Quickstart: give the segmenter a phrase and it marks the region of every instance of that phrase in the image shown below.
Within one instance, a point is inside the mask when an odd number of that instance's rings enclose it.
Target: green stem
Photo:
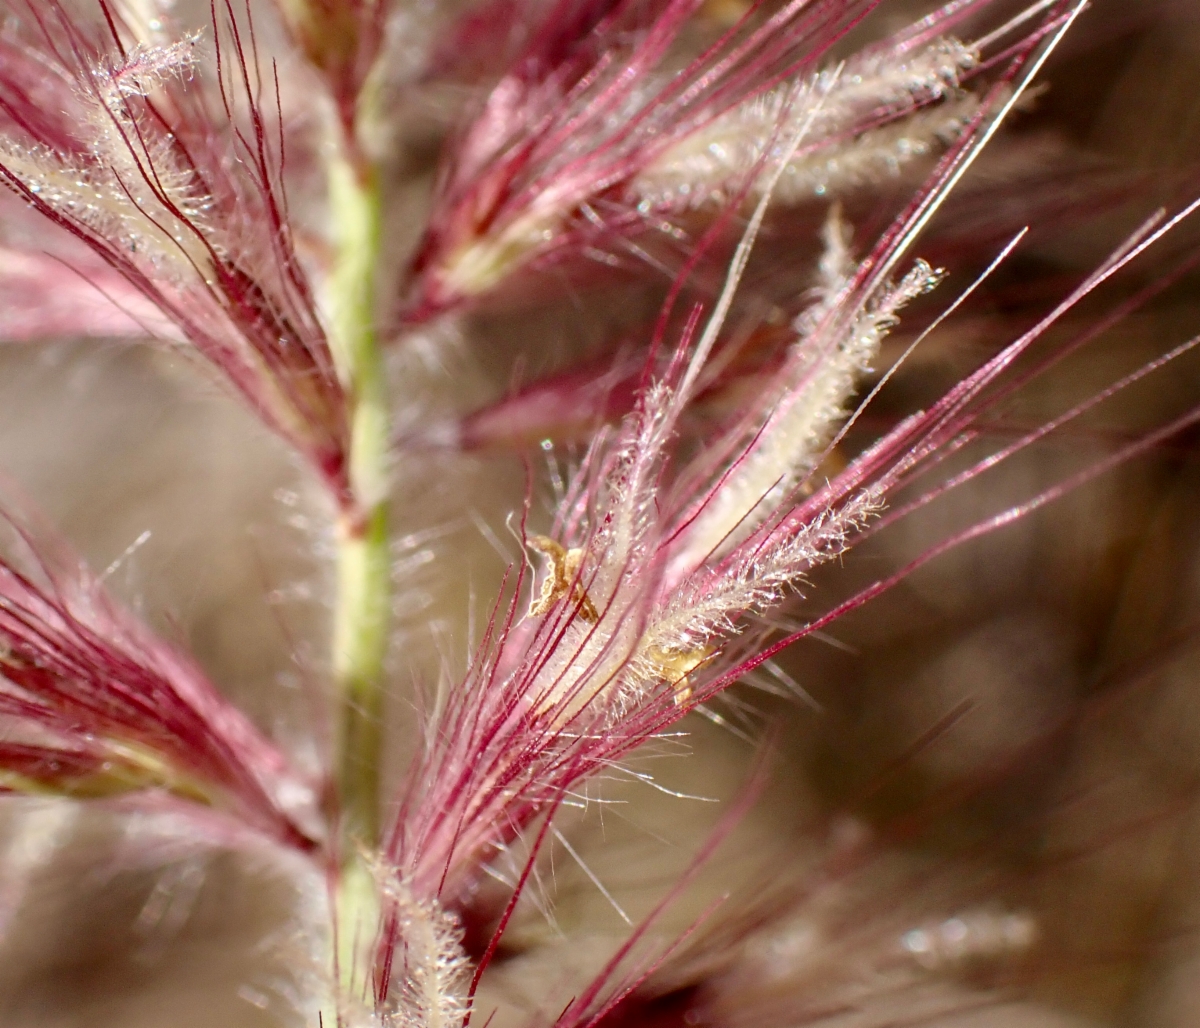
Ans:
[[[384,370],[375,334],[374,287],[380,240],[380,204],[376,183],[341,159],[330,170],[331,205],[337,233],[337,260],[331,282],[334,313],[333,350],[351,405],[351,440],[349,470],[351,505],[341,518],[338,541],[337,598],[333,636],[333,672],[339,690],[340,730],[337,745],[337,788],[345,842],[374,849],[378,842],[379,772],[382,684],[388,637],[390,598],[387,516],[388,411]]]
[[[387,518],[389,427],[385,374],[375,332],[375,285],[380,247],[380,198],[374,174],[339,156],[329,168],[330,199],[338,250],[331,280],[332,325],[331,346],[352,412],[349,470],[350,502],[338,525],[337,590],[331,661],[340,704],[335,759],[335,779],[340,826],[338,853],[341,863],[337,896],[339,978],[344,992],[354,1001],[364,996],[370,973],[369,956],[378,917],[378,899],[362,854],[376,852],[380,842],[380,761],[382,740],[383,682],[391,610],[389,544]]]
[[[339,696],[339,735],[337,743],[337,786],[344,844],[373,850],[379,843],[379,768],[381,748],[382,678],[387,645],[390,570],[388,561],[386,505],[380,504],[370,510],[365,526],[343,524],[339,531],[337,582],[338,598],[334,624],[334,676]]]

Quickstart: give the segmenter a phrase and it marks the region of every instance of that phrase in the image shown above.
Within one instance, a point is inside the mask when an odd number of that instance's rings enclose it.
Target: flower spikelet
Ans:
[[[713,45],[688,63],[676,52],[682,34],[699,5],[695,0],[581,4],[559,0],[461,135],[443,167],[431,223],[413,266],[414,286],[406,317],[418,321],[497,289],[518,270],[576,254],[621,266],[625,256],[644,257],[629,237],[653,230],[679,238],[678,215],[716,209],[755,194],[764,180],[759,171],[793,147],[775,195],[788,203],[849,186],[956,140],[980,109],[981,100],[962,85],[987,64],[978,47],[946,35],[968,12],[955,4],[840,65],[817,70],[832,46],[876,4],[794,0],[768,16],[759,4]]]
[[[27,570],[11,560],[0,560],[0,711],[7,719],[0,749],[0,783],[12,791],[74,795],[112,795],[157,789],[187,801],[234,813],[242,823],[291,846],[309,849],[315,829],[314,790],[240,712],[226,702],[191,661],[165,644],[120,608],[78,562],[44,537],[35,542],[30,528],[5,512],[6,525],[26,555]]]
[[[690,699],[693,667],[687,668],[677,680],[668,679],[671,672],[680,670],[661,655],[680,654],[703,655],[706,660],[716,646],[725,644],[745,629],[747,615],[766,613],[780,604],[802,581],[803,571],[832,560],[847,550],[855,536],[884,507],[881,491],[869,488],[849,498],[841,507],[824,510],[797,531],[766,540],[761,546],[743,549],[734,560],[703,568],[687,578],[677,590],[668,593],[647,626],[629,674],[623,686],[627,694],[626,703],[636,702],[636,693],[644,693],[667,679],[676,690],[687,690],[682,700]]]
[[[0,244],[0,340],[10,343],[73,337],[143,338],[150,335],[160,339],[177,338],[176,326],[163,318],[161,312],[121,276],[86,252],[72,254],[70,271],[64,272],[63,262],[54,255]]]
[[[259,102],[262,74],[243,44],[244,27],[226,2],[221,23],[214,5],[213,41],[220,73],[215,92],[224,116],[218,119],[208,85],[197,77],[198,35],[162,45],[136,40],[106,0],[96,0],[105,27],[81,23],[56,2],[28,7],[23,20],[6,26],[0,46],[22,60],[0,66],[0,178],[19,199],[82,242],[152,304],[227,378],[267,423],[305,453],[339,499],[345,495],[346,405],[311,292],[293,249],[280,176],[281,152],[271,141],[274,130]],[[35,108],[24,67],[31,63],[47,70],[42,88],[53,89],[57,117],[42,116]]]
[[[522,536],[552,559],[540,591],[521,574],[491,618],[464,682],[440,689],[426,722],[424,748],[414,761],[387,844],[387,858],[413,898],[456,911],[469,903],[489,862],[561,804],[590,802],[584,782],[600,773],[621,776],[623,757],[790,643],[890,587],[937,554],[1013,520],[1062,493],[1058,486],[953,536],[785,638],[770,639],[782,626],[782,607],[815,567],[836,558],[865,536],[981,474],[1090,407],[1082,405],[929,487],[917,483],[979,436],[978,425],[1006,395],[1001,378],[1052,324],[1169,227],[1156,218],[1047,317],[928,407],[907,417],[822,484],[813,482],[829,450],[840,443],[852,396],[905,307],[939,284],[943,273],[921,259],[903,267],[909,248],[1080,10],[1081,3],[1062,15],[1045,49],[1019,52],[990,94],[997,113],[976,115],[919,193],[861,261],[853,258],[850,232],[835,208],[826,226],[824,256],[809,307],[793,323],[794,343],[761,397],[750,398],[732,423],[702,448],[677,447],[683,413],[694,400],[722,331],[773,188],[785,177],[791,156],[781,152],[770,179],[754,190],[761,197],[706,324],[695,310],[669,357],[648,362],[635,408],[612,433],[602,433],[588,450],[543,536]],[[404,933],[402,912],[392,912],[381,935],[379,967]],[[1137,379],[1133,374],[1113,386],[1109,395]],[[1195,423],[1195,411],[1170,428]]]
[[[701,567],[668,587],[663,576],[676,513],[662,507],[664,477],[681,405],[678,365],[673,379],[654,380],[614,438],[596,444],[556,520],[556,538],[538,547],[557,554],[579,553],[571,581],[561,574],[555,602],[534,605],[531,618],[502,631],[493,651],[482,658],[461,689],[452,691],[438,707],[426,750],[414,766],[389,855],[418,896],[427,895],[437,881],[450,899],[465,885],[471,857],[501,846],[560,792],[601,767],[608,767],[654,728],[670,723],[704,694],[704,682],[719,674],[719,651],[751,623],[748,618],[778,604],[812,567],[835,557],[882,504],[879,493],[864,489],[797,525],[773,524],[768,535],[748,541],[721,562]]]
[[[456,1028],[463,1023],[469,1007],[467,996],[471,967],[462,947],[462,929],[453,915],[442,909],[436,902],[415,900],[410,889],[402,884],[390,882],[384,886],[384,895],[391,905],[402,944],[394,958],[402,975],[400,987],[392,994],[384,1016],[387,1028]]]
[[[877,354],[883,337],[898,323],[900,311],[918,297],[936,287],[944,273],[919,259],[897,284],[883,284],[878,295],[855,306],[850,294],[853,279],[860,266],[850,260],[847,230],[835,206],[825,228],[825,244],[815,302],[794,320],[796,339],[771,392],[767,392],[763,405],[734,429],[733,439],[717,444],[716,452],[738,452],[736,446],[744,447],[731,471],[722,472],[723,482],[689,526],[672,563],[680,572],[745,537],[816,467],[837,424],[847,413],[846,404]]]
[[[744,102],[664,152],[632,181],[631,190],[646,210],[687,209],[730,202],[747,169],[757,166],[772,146],[777,151],[803,127],[805,137],[773,193],[777,202],[793,203],[813,195],[823,195],[874,180],[871,172],[894,172],[902,164],[930,151],[938,143],[950,143],[979,108],[979,98],[959,88],[959,77],[979,64],[979,51],[950,37],[934,41],[917,54],[903,55],[888,51],[863,54],[836,68],[822,71],[803,84],[801,90],[780,87]]]

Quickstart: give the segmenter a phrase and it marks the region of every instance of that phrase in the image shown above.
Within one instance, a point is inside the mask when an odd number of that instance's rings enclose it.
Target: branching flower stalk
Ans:
[[[389,201],[386,162],[367,126],[387,120],[389,21],[401,9],[378,0],[277,0],[277,13],[325,102],[322,144],[306,152],[324,181],[330,248],[301,247],[288,205],[285,153],[296,139],[277,66],[260,51],[251,8],[237,0],[212,0],[206,32],[178,32],[143,6],[96,0],[89,20],[64,0],[14,0],[0,36],[1,297],[12,298],[9,342],[68,332],[152,339],[199,354],[323,486],[336,523],[328,704],[336,721],[324,767],[305,774],[178,649],[151,634],[22,503],[0,503],[0,790],[176,813],[208,843],[288,854],[328,887],[324,967],[295,990],[329,1028],[462,1028],[562,809],[600,776],[628,774],[633,751],[709,704],[786,647],[893,587],[935,556],[1011,523],[1200,420],[1196,405],[1050,485],[933,543],[906,565],[802,623],[784,616],[815,570],[1025,451],[1200,346],[1192,338],[996,446],[986,430],[1006,401],[1098,335],[1099,328],[1037,350],[1085,300],[1123,275],[1200,207],[1153,216],[1047,314],[922,408],[891,424],[846,459],[842,444],[901,362],[1019,248],[1028,230],[1017,228],[983,275],[910,344],[864,402],[858,394],[892,334],[948,273],[913,250],[1087,5],[1083,0],[1039,0],[1014,13],[997,0],[953,0],[882,41],[834,59],[882,0],[752,0],[713,24],[702,0],[482,0],[448,29],[478,87],[443,149],[427,225],[403,284],[389,278],[382,236]],[[380,311],[399,311],[404,331],[506,293],[517,299],[548,265],[573,261],[654,270],[666,292],[657,322],[615,368],[594,364],[537,382],[483,413],[523,424],[506,438],[549,438],[573,415],[586,443],[548,513],[531,497],[512,523],[524,553],[508,570],[465,673],[421,708],[416,755],[397,796],[383,795],[389,646],[393,638],[392,463],[416,437],[395,431]],[[621,1024],[648,975],[622,970],[687,875],[557,1014],[557,1028]],[[749,297],[751,257],[777,212],[818,203],[825,226],[768,305]],[[1026,949],[1036,933],[1028,918],[979,910],[961,925],[981,960]],[[860,239],[838,197],[886,183],[912,193],[873,241]],[[1118,303],[1097,325],[1119,324],[1200,261],[1191,253],[1155,284]],[[30,289],[63,262],[99,291]],[[934,971],[954,956],[925,928],[905,936]],[[709,395],[727,390],[727,406],[698,434],[687,421]],[[469,417],[423,440],[465,450]],[[510,46],[490,38],[516,12],[523,21]],[[454,71],[430,49],[423,84]],[[720,258],[726,269],[714,290],[698,271]],[[502,883],[499,908],[486,910],[488,877]],[[12,229],[38,220],[45,248]]]
[[[377,880],[369,861],[379,845],[381,812],[380,769],[383,742],[385,666],[391,627],[391,567],[388,510],[391,423],[383,358],[377,327],[377,284],[381,249],[382,203],[379,173],[363,135],[362,124],[371,122],[373,93],[367,86],[379,50],[386,7],[376,0],[344,4],[313,0],[285,0],[279,7],[298,44],[329,88],[330,119],[324,151],[334,254],[327,287],[331,351],[347,401],[349,424],[348,465],[348,504],[341,510],[336,531],[336,577],[331,656],[338,724],[333,757],[337,828],[335,911],[336,959],[341,990],[348,997],[364,997],[370,992],[370,950],[378,915]]]

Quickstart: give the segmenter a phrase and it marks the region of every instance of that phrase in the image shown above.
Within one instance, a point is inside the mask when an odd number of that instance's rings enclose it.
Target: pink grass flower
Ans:
[[[624,332],[615,353],[568,368],[516,388],[502,398],[458,418],[419,423],[400,434],[397,444],[415,451],[441,448],[465,451],[521,451],[549,440],[554,445],[586,445],[602,427],[616,425],[636,407],[638,391],[645,378],[652,326],[648,326],[633,339]],[[780,364],[792,336],[788,323],[761,325],[745,333],[725,333],[715,350],[710,368],[680,428],[684,435],[696,438],[736,407],[746,391],[761,388]],[[658,372],[664,372],[669,355],[661,355],[656,363]]]
[[[178,340],[175,325],[164,318],[161,311],[108,266],[74,256],[71,264],[48,254],[0,246],[0,341],[23,342],[75,337]]]
[[[56,2],[28,5],[4,27],[0,68],[0,175],[13,193],[54,225],[75,237],[157,309],[246,399],[263,420],[307,456],[339,500],[345,501],[347,430],[344,399],[309,285],[294,251],[281,178],[282,138],[262,102],[265,95],[278,113],[278,82],[255,59],[251,24],[235,17],[233,5],[213,6],[214,99],[195,78],[201,40],[191,37],[164,44],[140,40],[108,3],[98,3],[99,24],[85,23]]]
[[[646,260],[638,237],[685,238],[678,222],[691,212],[715,209],[754,192],[757,170],[800,134],[776,193],[785,202],[824,196],[877,177],[956,139],[979,109],[979,99],[964,83],[1004,59],[1023,20],[965,45],[946,34],[988,7],[986,0],[952,4],[889,39],[821,72],[834,46],[874,7],[877,0],[850,3],[797,0],[769,13],[758,5],[699,56],[677,69],[671,65],[673,48],[700,6],[700,0],[668,0],[655,4],[563,1],[552,5],[524,48],[455,144],[443,166],[429,227],[415,260],[405,318],[421,321],[496,290],[517,272],[574,254],[617,265]]]
[[[222,697],[191,660],[152,635],[109,597],[99,582],[63,547],[5,510],[4,521],[23,555],[21,562],[0,561],[0,712],[4,719],[4,737],[0,744],[0,787],[14,792],[66,796],[117,796],[155,790],[183,801],[183,811],[193,804],[214,808],[242,827],[304,852],[312,849],[321,836],[314,786],[290,767],[285,757],[235,708]]]
[[[1195,254],[1047,354],[1035,349],[1068,315],[1200,207],[1152,217],[1060,303],[924,409],[901,420],[844,464],[832,459],[892,369],[864,401],[857,396],[886,336],[946,274],[914,254],[915,243],[1086,5],[1082,0],[1041,0],[986,34],[967,33],[997,0],[959,0],[835,65],[832,54],[880,0],[762,2],[684,58],[702,0],[551,0],[543,5],[488,3],[462,28],[468,38],[510,11],[542,14],[449,152],[414,269],[407,319],[419,322],[503,288],[521,272],[567,257],[654,259],[641,245],[654,232],[688,251],[650,338],[606,378],[589,369],[543,383],[425,439],[465,448],[534,439],[548,427],[587,436],[588,448],[544,526],[528,501],[518,529],[525,560],[510,569],[464,679],[428,697],[415,756],[380,835],[376,730],[395,567],[387,522],[387,396],[371,307],[377,255],[353,253],[340,266],[359,305],[350,386],[340,383],[309,281],[296,256],[284,193],[279,81],[259,58],[249,15],[214,0],[211,80],[201,73],[202,38],[150,39],[107,0],[88,24],[62,2],[27,3],[0,34],[0,174],[14,196],[57,228],[44,247],[6,236],[0,288],[25,299],[9,316],[9,339],[58,333],[165,335],[146,304],[221,372],[264,421],[302,452],[345,509],[365,498],[350,495],[348,453],[371,486],[371,516],[342,534],[335,658],[347,725],[327,784],[308,781],[185,657],[124,612],[66,549],[16,515],[2,514],[16,554],[0,563],[0,790],[172,806],[197,823],[210,816],[297,851],[329,886],[330,1007],[339,1027],[447,1028],[469,1022],[475,994],[562,805],[587,802],[599,776],[640,777],[624,758],[695,710],[719,720],[709,703],[785,647],[881,594],[942,553],[1005,526],[1200,420],[1194,408],[1070,474],[945,536],[896,570],[797,626],[783,615],[812,572],[1082,418],[1200,344],[1194,338],[1000,443],[985,431],[1007,400],[1195,266]],[[561,1028],[632,1023],[664,979],[713,992],[689,1011],[734,1006],[764,1020],[820,1016],[794,996],[810,984],[798,972],[775,1004],[750,941],[768,947],[827,896],[787,888],[638,964],[651,923],[690,881],[686,873],[556,1020]],[[894,221],[860,254],[840,207],[830,206],[815,271],[752,346],[755,390],[730,390],[714,430],[698,445],[687,421],[722,385],[741,344],[729,332],[749,258],[772,202],[792,204],[888,180],[904,163],[940,151],[941,160]],[[295,39],[325,83],[359,181],[342,182],[366,249],[377,236],[376,172],[356,124],[389,7],[366,0],[278,0]],[[865,975],[905,983],[926,963],[1023,952],[1033,935],[1019,912],[958,904],[951,936],[936,907],[897,904],[874,916]],[[482,956],[468,956],[465,924],[493,862],[520,840],[528,853]],[[687,310],[681,292],[744,206],[753,210],[718,295]],[[49,280],[60,254],[104,303]],[[708,858],[757,788],[731,811],[696,861]],[[864,858],[862,847],[819,869],[827,877]],[[977,280],[905,352],[960,308]],[[1006,244],[983,279],[1022,244],[1022,232]],[[884,944],[915,923],[906,952]],[[815,974],[854,974],[828,956]],[[818,909],[830,924],[863,912]]]
[[[768,388],[687,464],[676,460],[679,425],[712,356],[765,206],[762,200],[707,323],[694,316],[662,374],[648,364],[636,408],[613,433],[598,435],[544,536],[522,533],[545,567],[535,581],[519,573],[511,600],[496,608],[466,681],[438,697],[427,717],[424,749],[413,766],[385,854],[396,885],[377,954],[377,994],[387,1004],[393,982],[428,979],[461,929],[449,921],[435,946],[411,947],[404,928],[421,908],[455,910],[470,904],[483,865],[599,773],[619,773],[621,758],[790,644],[895,585],[922,564],[959,544],[1002,527],[1200,419],[1196,409],[1055,486],[952,536],[897,572],[774,642],[773,615],[814,568],[1028,448],[1196,346],[1194,339],[1007,444],[972,456],[980,425],[1008,396],[1096,335],[1090,331],[1018,374],[1017,362],[1083,298],[1120,272],[1195,208],[1168,220],[1153,219],[1051,312],[930,407],[906,419],[822,485],[812,477],[845,429],[858,379],[906,305],[938,284],[943,274],[919,259],[897,280],[889,277],[920,228],[985,142],[998,114],[977,117],[924,188],[863,260],[854,259],[836,210],[826,231],[821,290],[794,325],[795,341]],[[1018,94],[1046,55],[1045,49],[1018,54],[1004,75]],[[1076,3],[1050,11],[1051,47],[1082,8]],[[1011,105],[1016,96],[1002,81],[992,94],[994,103]],[[445,993],[458,1009],[465,1002],[461,979]],[[946,474],[947,463],[966,454],[966,467]],[[786,153],[773,171],[777,181],[788,165]],[[1103,324],[1130,313],[1124,303]]]

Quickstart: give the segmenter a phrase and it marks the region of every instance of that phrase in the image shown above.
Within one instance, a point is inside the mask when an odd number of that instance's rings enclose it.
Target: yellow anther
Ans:
[[[691,675],[713,655],[709,648],[700,648],[685,650],[664,649],[653,646],[644,652],[645,659],[653,664],[663,680],[673,685],[675,702],[679,706],[685,706],[692,697]]]
[[[529,547],[546,557],[547,567],[540,593],[530,604],[529,616],[540,616],[546,613],[560,600],[569,596],[582,619],[589,623],[597,623],[599,616],[580,579],[584,550],[576,548],[567,549],[551,538],[540,535],[531,535],[527,540]]]

